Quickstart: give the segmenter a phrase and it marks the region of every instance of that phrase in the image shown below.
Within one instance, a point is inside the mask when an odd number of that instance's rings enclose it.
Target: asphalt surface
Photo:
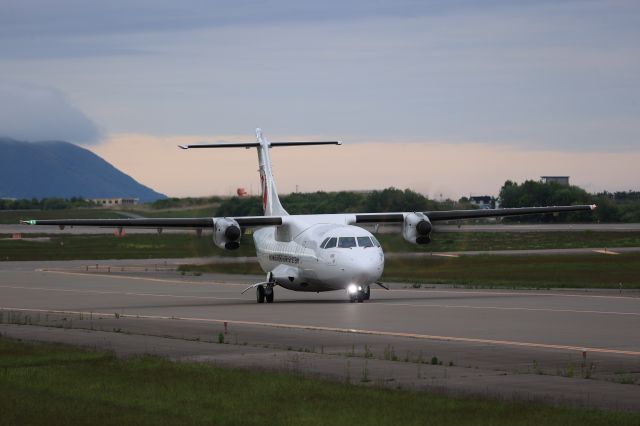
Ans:
[[[31,340],[56,341],[111,349],[123,355],[146,353],[233,366],[278,369],[360,383],[468,394],[476,394],[616,409],[640,410],[640,292],[467,290],[444,288],[415,289],[393,284],[391,291],[374,288],[371,302],[350,304],[342,292],[311,294],[276,289],[276,303],[256,305],[253,292],[239,294],[245,287],[263,277],[214,275],[186,276],[170,271],[171,263],[130,261],[106,268],[89,261],[70,262],[0,262],[0,333]],[[228,344],[218,344],[220,337]]]

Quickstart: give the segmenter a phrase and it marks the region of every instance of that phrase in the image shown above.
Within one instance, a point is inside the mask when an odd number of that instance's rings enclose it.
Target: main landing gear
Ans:
[[[272,303],[274,300],[274,286],[270,282],[265,285],[260,284],[256,286],[256,295],[257,303],[265,303],[263,302]]]
[[[352,283],[347,290],[349,294],[349,299],[351,303],[356,302],[361,303],[365,300],[370,300],[370,288],[368,285],[364,286],[358,286]]]

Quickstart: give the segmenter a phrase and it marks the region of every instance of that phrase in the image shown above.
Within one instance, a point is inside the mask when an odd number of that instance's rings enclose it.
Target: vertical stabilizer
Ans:
[[[265,216],[278,216],[289,215],[282,206],[279,199],[272,171],[271,161],[269,155],[269,143],[263,135],[261,128],[256,128],[256,136],[258,143],[259,170],[261,183],[263,211]]]
[[[341,141],[300,141],[268,142],[264,137],[260,128],[256,128],[256,134],[257,142],[242,143],[211,144],[179,145],[181,149],[209,148],[257,148],[259,160],[259,170],[261,182],[262,199],[264,216],[284,216],[288,214],[281,204],[278,195],[277,190],[273,176],[271,163],[269,155],[269,149],[273,147],[307,146],[320,145],[341,145]]]

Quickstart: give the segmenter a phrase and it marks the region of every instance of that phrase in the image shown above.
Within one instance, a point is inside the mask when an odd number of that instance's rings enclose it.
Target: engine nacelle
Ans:
[[[227,218],[221,218],[219,219],[214,219],[213,240],[215,245],[226,250],[234,250],[240,247],[241,229],[239,225],[235,220]]]
[[[430,234],[432,230],[432,225],[428,217],[424,214],[420,212],[407,214],[404,220],[402,232],[403,238],[408,242],[415,244],[426,244],[431,241]]]

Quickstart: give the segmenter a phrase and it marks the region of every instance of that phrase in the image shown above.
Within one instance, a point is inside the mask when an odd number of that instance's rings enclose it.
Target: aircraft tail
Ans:
[[[264,137],[260,128],[256,128],[256,134],[257,142],[247,143],[213,144],[185,145],[178,146],[183,149],[202,148],[232,148],[243,147],[248,149],[253,147],[257,148],[259,161],[259,170],[261,182],[262,199],[264,216],[284,216],[288,214],[281,204],[278,195],[274,177],[273,178],[271,163],[269,155],[269,149],[273,147],[301,146],[318,145],[341,145],[341,141],[301,141],[279,142],[270,142]]]
[[[262,133],[262,129],[256,128],[256,137],[259,145],[258,150],[262,196],[263,209],[266,216],[280,216],[288,214],[281,204],[278,195],[274,177],[273,178],[271,163],[269,155],[269,148],[275,147],[298,146],[323,145],[341,145],[341,141],[301,141],[279,142],[268,142]]]

